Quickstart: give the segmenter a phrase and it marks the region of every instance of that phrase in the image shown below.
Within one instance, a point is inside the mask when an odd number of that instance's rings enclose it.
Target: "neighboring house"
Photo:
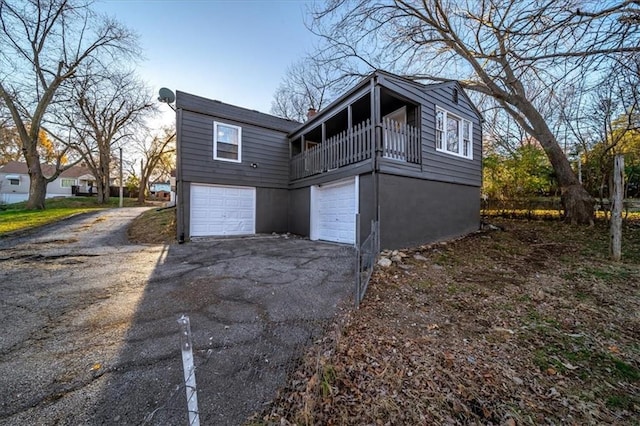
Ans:
[[[12,203],[24,201],[28,200],[30,181],[27,164],[23,162],[12,161],[0,167],[0,202],[5,203]],[[64,171],[53,181],[47,185],[47,198],[72,196],[74,190],[81,192],[88,192],[90,186],[94,185],[94,178],[88,168],[80,166],[74,166]],[[49,176],[53,175],[55,171],[55,166],[46,164],[42,164],[42,170],[44,175]]]
[[[158,183],[152,183],[150,186],[150,192],[153,194],[160,191],[169,192],[171,191],[171,186],[169,182],[162,182]]]
[[[322,111],[312,116],[302,124],[181,92],[177,93],[177,154],[178,236],[180,240],[199,236],[289,232],[320,240],[354,244],[358,235],[369,235],[372,220],[379,220],[381,248],[399,248],[455,237],[478,229],[480,220],[481,152],[481,115],[456,81],[425,85],[377,70]],[[355,231],[359,214],[359,232]]]
[[[150,184],[150,195],[152,199],[169,201],[173,202],[175,197],[172,191],[170,182],[161,182],[157,183]]]

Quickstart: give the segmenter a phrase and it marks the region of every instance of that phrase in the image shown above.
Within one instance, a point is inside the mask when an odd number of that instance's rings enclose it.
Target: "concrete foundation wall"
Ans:
[[[303,236],[310,236],[310,186],[298,189],[290,190],[289,195],[288,224],[289,232]]]
[[[374,175],[370,174],[360,175],[359,180],[359,202],[360,224],[360,234],[362,242],[371,233],[371,221],[375,219],[375,209],[376,211],[374,192]]]
[[[264,188],[256,188],[256,233],[270,233],[275,232],[280,233],[284,233],[288,232],[288,201],[289,197],[288,190],[284,189]]]
[[[480,187],[470,186],[384,174],[360,174],[359,183],[360,234],[363,241],[371,230],[371,222],[375,217],[375,178],[379,181],[381,247],[392,249],[416,246],[422,244],[456,237],[478,230],[480,221]],[[310,187],[289,190],[283,189],[257,187],[256,192],[256,233],[289,232],[306,237],[310,236]],[[189,239],[189,220],[190,182],[184,182],[181,193],[183,198],[178,203],[178,235],[184,233],[185,239]]]
[[[392,249],[415,246],[426,243],[453,238],[478,230],[480,222],[480,188],[476,187],[390,175],[379,174],[380,208],[381,248]]]

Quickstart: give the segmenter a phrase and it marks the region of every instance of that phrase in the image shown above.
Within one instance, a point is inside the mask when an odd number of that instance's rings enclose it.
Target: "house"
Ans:
[[[172,191],[170,182],[157,182],[157,183],[151,183],[149,192],[152,199],[157,200],[161,200],[173,202],[175,194]]]
[[[158,182],[156,183],[152,183],[150,186],[150,191],[153,195],[154,194],[161,191],[169,193],[171,191],[171,187],[170,182]]]
[[[24,162],[12,161],[0,167],[0,203],[14,203],[28,200],[30,181],[28,173],[28,165]],[[58,177],[47,185],[47,198],[58,197],[68,197],[73,195],[77,192],[89,192],[89,187],[93,185],[95,179],[88,168],[80,166],[74,166],[61,173]],[[53,175],[55,171],[55,166],[46,164],[42,164],[42,170],[44,175],[49,176]]]
[[[457,81],[425,85],[382,71],[375,71],[330,105],[301,124],[251,110],[181,92],[177,92],[177,175],[178,237],[185,240],[191,237],[290,232],[319,240],[355,244],[358,237],[369,235],[372,219],[379,222],[381,248],[399,248],[455,237],[478,229],[480,220],[481,152],[481,116]]]

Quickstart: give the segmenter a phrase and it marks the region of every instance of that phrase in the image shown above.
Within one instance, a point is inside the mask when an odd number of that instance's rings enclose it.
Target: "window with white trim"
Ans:
[[[19,179],[17,179],[9,178],[10,185],[19,185],[20,183]]]
[[[67,178],[62,178],[61,181],[61,187],[64,188],[69,188],[75,185],[76,185],[76,183],[75,179]]]
[[[472,150],[472,123],[453,114],[437,106],[435,119],[436,125],[436,150],[447,153],[471,159],[473,155]]]
[[[214,120],[213,137],[213,158],[216,160],[235,162],[241,162],[241,127],[224,123],[216,122]]]

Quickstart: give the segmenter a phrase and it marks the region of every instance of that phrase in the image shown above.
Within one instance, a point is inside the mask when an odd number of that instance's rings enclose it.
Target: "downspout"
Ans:
[[[377,224],[378,222],[378,231],[380,228],[379,181],[379,171],[380,167],[379,158],[381,151],[381,142],[382,131],[380,123],[381,118],[380,103],[380,88],[377,75],[374,75],[371,80],[371,113],[373,128],[373,169],[372,173],[373,185],[373,205],[374,211],[372,216]]]
[[[184,208],[184,186],[182,176],[181,136],[182,132],[182,116],[183,110],[179,107],[176,111],[176,192],[176,203],[177,207],[176,211],[177,229],[177,239],[179,244],[185,243]]]

